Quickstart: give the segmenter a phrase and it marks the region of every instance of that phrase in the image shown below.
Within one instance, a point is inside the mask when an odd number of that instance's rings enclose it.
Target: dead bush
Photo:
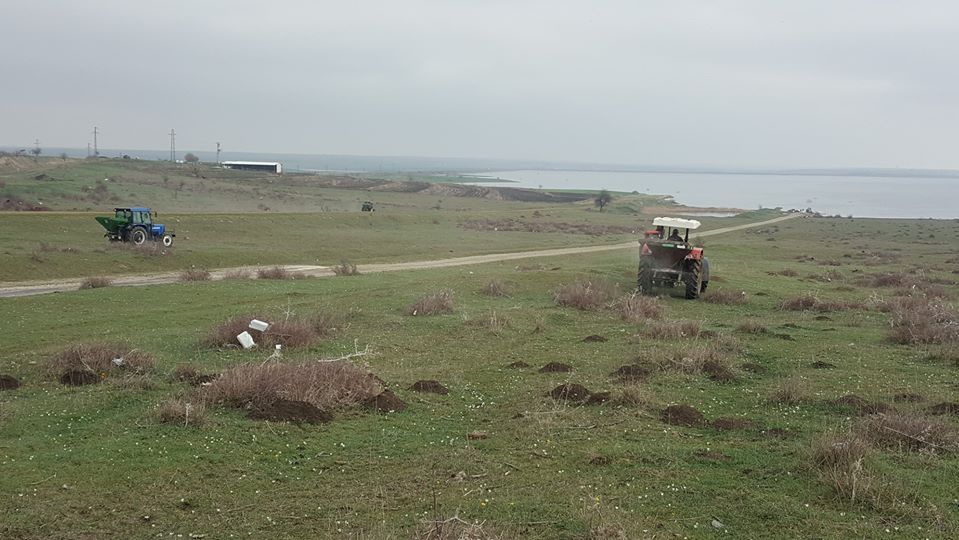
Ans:
[[[838,434],[834,433],[828,433],[813,442],[811,453],[811,457],[813,464],[825,481],[844,499],[854,503],[857,499],[870,492],[873,480],[864,469],[864,461],[870,450],[869,444],[865,440],[853,433]]]
[[[190,269],[180,273],[179,280],[184,282],[203,281],[209,281],[211,278],[211,274],[209,271],[201,269]]]
[[[306,276],[299,272],[292,272],[283,267],[277,266],[266,268],[259,268],[256,273],[258,279],[287,280],[304,278]]]
[[[693,321],[662,321],[648,324],[642,331],[641,335],[648,338],[661,339],[692,338],[699,337],[703,331],[699,322]]]
[[[226,271],[223,275],[222,280],[247,280],[251,278],[251,274],[248,270],[239,269],[235,270]]]
[[[912,414],[889,413],[872,415],[861,419],[856,428],[858,433],[867,440],[880,447],[900,450],[938,452],[951,452],[959,450],[959,432],[952,426],[940,420]]]
[[[959,315],[953,310],[951,306],[939,300],[915,296],[909,296],[884,302],[883,309],[888,311],[892,314],[891,327],[889,337],[892,342],[900,344],[949,344],[959,342]]]
[[[613,390],[612,395],[611,402],[616,405],[626,407],[642,407],[647,408],[656,405],[657,401],[656,396],[647,387],[640,384],[626,384]]]
[[[584,310],[595,310],[605,305],[614,295],[616,287],[604,281],[580,280],[573,283],[561,286],[553,292],[554,299],[559,305]]]
[[[285,347],[305,347],[313,344],[335,331],[338,325],[338,317],[330,312],[320,312],[311,316],[282,318],[275,318],[261,314],[252,314],[236,316],[212,328],[204,340],[205,344],[215,347],[235,347],[239,345],[236,336],[245,331],[250,333],[257,345],[269,347],[279,344]],[[266,331],[262,333],[249,328],[249,322],[255,319],[271,323]]]
[[[145,373],[139,374],[126,374],[120,377],[112,377],[108,379],[113,386],[122,390],[133,391],[141,391],[152,390],[155,386],[153,380],[150,375]]]
[[[728,361],[722,357],[719,356],[705,360],[702,367],[702,372],[711,379],[718,382],[731,382],[736,380],[736,376]]]
[[[508,297],[509,295],[507,288],[501,281],[494,279],[490,279],[480,290],[481,294],[494,297]]]
[[[783,380],[770,396],[770,401],[777,403],[788,405],[798,405],[808,399],[808,389],[806,383],[796,375]]]
[[[177,425],[190,426],[200,426],[204,424],[206,420],[206,406],[202,401],[190,402],[180,398],[173,398],[165,401],[159,404],[155,411],[155,416],[159,422]]]
[[[632,293],[621,297],[615,302],[613,306],[623,320],[634,322],[642,322],[649,319],[660,319],[664,311],[664,305],[661,298],[642,295],[637,293]]]
[[[747,320],[737,326],[736,330],[743,333],[756,334],[762,334],[768,332],[768,328],[764,325],[756,321],[751,320]]]
[[[748,296],[745,291],[722,290],[712,290],[702,297],[703,300],[709,303],[727,305],[742,305],[748,303]]]
[[[486,316],[478,320],[479,324],[491,332],[492,334],[497,335],[508,329],[512,328],[512,321],[508,316],[498,313],[494,310],[491,309]]]
[[[112,283],[112,279],[105,277],[100,276],[96,277],[89,277],[84,279],[79,286],[79,290],[91,289],[109,287]]]
[[[453,296],[453,291],[449,289],[445,289],[421,297],[418,299],[405,310],[407,314],[413,316],[425,316],[452,313],[454,309]]]
[[[856,303],[839,300],[824,300],[810,293],[807,293],[800,296],[784,300],[780,304],[780,309],[786,311],[808,311],[829,312],[860,308],[864,306],[860,303]]]
[[[46,366],[48,373],[58,376],[68,372],[87,372],[95,374],[102,379],[110,376],[122,374],[137,374],[146,373],[152,370],[155,364],[153,355],[136,349],[124,344],[95,343],[71,345],[48,359]]]
[[[345,260],[341,260],[340,264],[336,265],[331,268],[334,274],[338,276],[352,276],[359,275],[360,273],[356,265],[349,262]]]
[[[219,377],[203,390],[203,396],[207,403],[215,403],[242,408],[265,409],[278,400],[307,403],[324,412],[361,404],[378,396],[383,390],[382,385],[366,370],[346,361],[328,362],[312,362],[294,364],[270,362],[239,365],[226,370]]]

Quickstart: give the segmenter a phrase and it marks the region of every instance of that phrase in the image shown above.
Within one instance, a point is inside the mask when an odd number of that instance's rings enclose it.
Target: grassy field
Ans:
[[[198,537],[345,538],[741,538],[956,537],[959,533],[959,469],[955,415],[931,415],[930,406],[959,401],[953,299],[958,292],[959,222],[806,219],[707,239],[713,279],[706,301],[684,301],[678,290],[659,299],[654,317],[624,320],[612,303],[635,288],[636,251],[426,271],[302,280],[247,280],[85,290],[55,295],[0,300],[0,373],[19,377],[22,387],[0,394],[0,538]],[[97,253],[98,238],[84,229],[89,215],[40,216],[3,214],[0,243],[8,252],[4,280],[109,272],[116,262],[141,269],[276,262],[399,260],[442,255],[621,240],[621,236],[464,230],[457,225],[465,218],[531,216],[534,208],[493,203],[461,213],[412,209],[407,216],[305,216],[301,215],[177,216],[186,233],[172,259],[141,260],[124,252]],[[211,403],[203,426],[159,422],[156,407],[174,397],[200,404],[203,390],[172,379],[176,366],[187,363],[214,374],[245,363],[263,364],[271,351],[221,350],[201,343],[212,327],[235,315],[263,313],[273,320],[331,312],[336,330],[310,347],[287,349],[280,363],[297,363],[370,349],[352,363],[369,366],[409,407],[386,415],[355,406],[335,410],[332,423],[313,425],[248,419],[243,410]],[[157,365],[144,377],[109,376],[102,384],[66,387],[46,368],[52,356],[73,343],[118,342],[155,355]],[[942,308],[925,328],[944,332],[931,343],[895,344],[889,338],[899,312],[883,309],[906,297]],[[868,414],[888,406],[943,430],[883,439]],[[589,311],[558,304],[554,294],[583,279],[610,293]],[[563,382],[581,384],[594,392],[611,391],[613,400],[599,405],[577,405],[545,395]],[[454,295],[451,313],[411,317],[406,310],[418,297],[447,289]],[[596,213],[572,205],[536,219],[638,221],[636,216]],[[681,427],[663,422],[663,408],[678,404],[693,406],[710,422]],[[53,247],[77,243],[81,254],[40,251],[45,261],[33,267],[22,259],[42,241]],[[641,382],[624,385],[609,374],[628,363],[649,370]],[[448,396],[409,391],[417,380],[437,380],[450,389]],[[721,382],[694,362],[705,357],[730,370],[732,380]],[[804,311],[781,310],[781,303],[799,297],[820,302]],[[571,365],[569,373],[537,373],[549,361]],[[508,296],[482,294],[492,279],[503,285]],[[228,233],[233,228],[257,233],[244,241]],[[310,231],[321,224],[324,233],[312,248]],[[687,336],[658,337],[684,327]]]

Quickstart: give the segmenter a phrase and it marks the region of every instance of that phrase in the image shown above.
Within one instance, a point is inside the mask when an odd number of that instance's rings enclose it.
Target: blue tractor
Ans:
[[[161,242],[164,247],[171,247],[175,236],[172,231],[168,231],[164,224],[155,224],[152,220],[155,215],[149,208],[139,207],[131,208],[116,208],[114,216],[99,216],[94,218],[107,230],[105,236],[112,241],[130,242],[136,245],[142,245],[148,240],[156,242]]]

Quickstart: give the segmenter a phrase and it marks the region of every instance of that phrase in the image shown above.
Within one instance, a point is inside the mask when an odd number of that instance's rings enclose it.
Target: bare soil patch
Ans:
[[[540,373],[560,373],[571,372],[573,368],[569,365],[564,363],[556,362],[549,362],[542,367],[537,371]]]
[[[249,410],[248,415],[251,419],[263,420],[297,422],[316,424],[326,423],[333,420],[333,414],[323,410],[310,403],[302,401],[281,399],[254,407]]]
[[[582,385],[573,383],[568,383],[557,386],[547,394],[548,396],[561,401],[583,402],[590,398],[591,393],[587,388]]]
[[[814,369],[831,369],[836,368],[836,365],[824,361],[818,360],[811,363],[810,366]]]
[[[600,392],[592,392],[586,402],[587,405],[596,405],[605,403],[610,401],[612,398],[611,392],[607,391]]]
[[[581,340],[582,342],[589,343],[605,342],[609,340],[603,336],[594,334],[587,336]]]
[[[928,413],[936,415],[959,415],[959,403],[953,402],[942,402],[928,408]]]
[[[691,406],[684,404],[668,405],[661,413],[661,417],[662,421],[668,424],[678,426],[693,427],[705,425],[705,419],[701,412]]]
[[[20,381],[15,377],[10,375],[4,374],[0,374],[0,390],[14,390],[20,387]]]
[[[414,383],[410,388],[410,390],[418,392],[438,394],[441,395],[449,395],[449,389],[442,384],[435,380],[421,380]]]
[[[622,382],[638,382],[647,380],[651,376],[651,371],[647,368],[638,364],[628,364],[621,367],[611,373],[610,376],[618,379]]]
[[[384,389],[383,391],[365,401],[365,405],[380,412],[400,412],[406,409],[406,403],[397,396],[390,389]]]

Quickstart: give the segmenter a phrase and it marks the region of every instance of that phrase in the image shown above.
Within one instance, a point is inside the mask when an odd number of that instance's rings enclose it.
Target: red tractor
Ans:
[[[653,287],[673,287],[678,282],[684,282],[686,299],[696,299],[706,290],[709,279],[709,264],[701,247],[693,247],[689,242],[689,231],[700,227],[700,222],[695,220],[667,217],[658,217],[653,220],[654,230],[645,231],[640,254],[638,274],[638,288],[642,294],[652,294]]]

